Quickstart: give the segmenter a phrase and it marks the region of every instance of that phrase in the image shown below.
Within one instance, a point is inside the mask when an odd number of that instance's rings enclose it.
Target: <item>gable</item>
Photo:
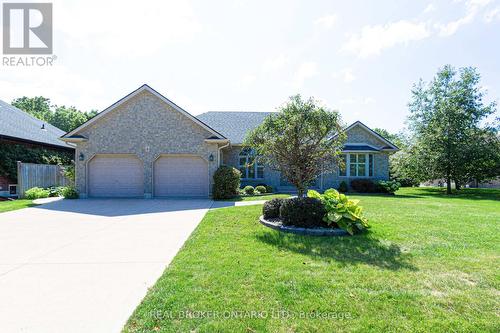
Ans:
[[[202,142],[213,135],[210,131],[200,126],[152,94],[147,91],[143,91],[115,108],[113,112],[107,113],[97,121],[80,130],[79,134],[88,139],[90,145],[98,145],[103,148],[124,146],[134,150],[144,147],[155,145],[159,143],[167,143],[171,147],[180,146],[187,142]]]
[[[176,112],[180,115],[191,121],[192,123],[210,133],[212,137],[223,139],[225,137],[221,134],[184,110],[174,103],[147,85],[144,85],[126,96],[107,108],[91,119],[74,130],[64,135],[61,140],[63,140],[77,137],[86,131],[89,127],[94,126],[105,119],[110,117],[112,114],[124,109],[123,106],[133,100],[137,99],[136,97],[147,94],[164,104],[164,109],[169,111]],[[139,109],[135,112],[142,112],[142,109]],[[142,117],[138,113],[137,117]]]
[[[362,123],[358,121],[346,128],[347,141],[346,139],[346,145],[353,144],[366,144],[370,145],[379,149],[388,150],[399,150],[396,146],[389,141],[378,134]]]

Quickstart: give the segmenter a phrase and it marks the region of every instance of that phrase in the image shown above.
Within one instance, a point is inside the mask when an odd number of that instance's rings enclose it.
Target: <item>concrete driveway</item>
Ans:
[[[188,237],[196,227],[212,204],[211,200],[155,200],[107,199],[99,200],[89,199],[85,200],[65,200],[25,209],[0,214],[0,332],[119,332],[135,308],[146,294],[148,288],[154,284]]]

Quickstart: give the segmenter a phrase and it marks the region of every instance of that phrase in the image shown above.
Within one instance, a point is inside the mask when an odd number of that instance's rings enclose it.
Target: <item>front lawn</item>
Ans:
[[[468,190],[458,195],[446,196],[438,189],[401,189],[396,196],[352,196],[361,200],[372,227],[370,233],[351,237],[318,237],[284,234],[265,228],[257,222],[262,205],[226,208],[209,211],[202,222],[129,320],[124,332],[332,332],[339,331],[486,332],[498,332],[500,327],[498,311],[500,307],[500,226],[500,190]]]
[[[0,201],[0,213],[29,207],[35,206],[37,205],[32,202],[32,200],[22,199],[18,199],[20,200],[4,201]]]

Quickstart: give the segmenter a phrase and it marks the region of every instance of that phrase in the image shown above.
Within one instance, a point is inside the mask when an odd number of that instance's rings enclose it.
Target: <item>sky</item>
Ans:
[[[42,96],[50,98],[53,104],[73,106],[84,111],[93,109],[102,110],[141,85],[146,83],[194,115],[209,111],[273,111],[293,95],[298,93],[306,97],[312,96],[328,107],[339,111],[346,124],[359,120],[372,128],[379,127],[396,133],[405,126],[412,85],[420,79],[431,80],[438,69],[446,64],[458,67],[475,66],[481,74],[487,102],[498,101],[500,94],[500,0],[400,1],[262,1],[258,0],[212,1],[193,0],[133,1],[55,0],[53,4],[54,65],[41,67],[7,67],[0,64],[0,99],[9,102],[19,96]]]

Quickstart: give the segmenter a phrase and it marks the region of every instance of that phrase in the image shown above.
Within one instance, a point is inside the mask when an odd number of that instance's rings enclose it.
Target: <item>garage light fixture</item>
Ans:
[[[85,154],[81,153],[79,155],[79,160],[82,161],[84,160],[84,155]]]
[[[214,160],[214,155],[212,154],[210,154],[209,159],[210,162],[213,162]]]

